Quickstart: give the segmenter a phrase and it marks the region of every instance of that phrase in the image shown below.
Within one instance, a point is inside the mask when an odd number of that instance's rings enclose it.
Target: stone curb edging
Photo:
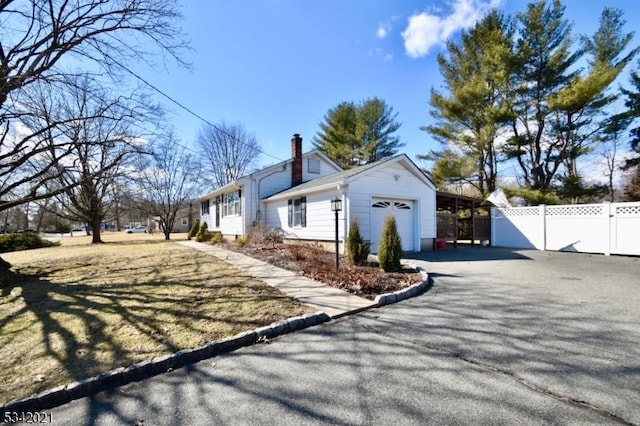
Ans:
[[[91,395],[106,389],[121,386],[135,381],[139,381],[209,358],[282,335],[330,321],[331,317],[324,312],[320,311],[312,314],[307,314],[277,321],[272,324],[226,338],[219,339],[192,349],[186,349],[173,353],[140,362],[125,368],[121,367],[84,380],[56,387],[28,397],[11,401],[4,405],[0,405],[0,419],[3,419],[6,412],[30,412],[52,408],[86,396]]]
[[[378,306],[382,306],[392,304],[418,295],[425,291],[430,287],[429,276],[423,268],[414,265],[410,265],[420,272],[422,276],[422,281],[400,290],[394,292],[377,295],[374,301]]]
[[[140,362],[127,367],[121,367],[87,379],[56,387],[28,397],[11,401],[4,405],[0,405],[0,420],[6,412],[20,412],[44,410],[68,403],[73,400],[94,394],[107,389],[125,385],[135,381],[140,381],[209,358],[261,342],[265,340],[327,322],[332,319],[327,313],[321,311],[277,321],[262,327],[208,343],[192,349],[187,349]],[[430,287],[429,276],[423,268],[411,265],[420,272],[423,278],[422,282],[394,292],[377,295],[374,300],[375,306],[389,305],[421,294]]]

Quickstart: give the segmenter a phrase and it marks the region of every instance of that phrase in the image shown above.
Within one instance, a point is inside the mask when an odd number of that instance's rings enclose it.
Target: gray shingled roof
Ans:
[[[403,153],[395,156],[386,157],[377,161],[340,172],[338,172],[315,179],[303,183],[276,193],[264,198],[264,199],[268,199],[272,197],[285,195],[287,194],[314,188],[344,181],[350,178],[396,158],[404,155]]]

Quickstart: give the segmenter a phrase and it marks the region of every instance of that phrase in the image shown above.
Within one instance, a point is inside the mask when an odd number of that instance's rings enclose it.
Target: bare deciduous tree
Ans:
[[[149,156],[141,156],[137,165],[140,175],[136,181],[141,190],[141,207],[148,215],[156,217],[166,240],[170,240],[170,234],[174,226],[178,210],[189,205],[199,187],[198,182],[200,177],[201,167],[200,162],[186,151],[184,147],[179,144],[174,134],[169,133],[153,146],[153,153]]]
[[[120,66],[135,61],[150,61],[155,51],[172,57],[182,64],[179,53],[185,47],[184,38],[175,22],[180,17],[177,0],[94,0],[74,1],[50,0],[1,0],[0,5],[0,211],[27,202],[43,199],[62,192],[63,188],[47,184],[59,177],[60,165],[73,148],[55,139],[70,123],[66,121],[48,121],[41,127],[34,127],[33,115],[42,115],[42,111],[34,110],[31,100],[38,90],[42,96],[73,81],[69,77],[91,70],[94,74],[117,76],[122,70]],[[25,168],[26,164],[37,159],[43,168],[37,170]],[[48,164],[43,164],[42,155],[45,151],[51,153]]]
[[[230,124],[223,122],[217,126],[203,125],[196,140],[206,162],[206,174],[203,178],[210,184],[217,188],[232,182],[249,172],[254,164],[257,157],[261,153],[261,149],[254,135],[247,132],[242,124]]]
[[[92,232],[92,243],[101,243],[101,224],[107,215],[110,206],[109,201],[116,180],[123,172],[123,167],[128,159],[141,150],[137,141],[136,123],[145,116],[141,103],[125,97],[112,98],[108,92],[96,86],[88,78],[78,78],[73,85],[74,89],[72,93],[55,93],[41,99],[43,114],[35,125],[39,127],[48,127],[51,122],[65,122],[65,126],[58,126],[59,134],[49,136],[48,146],[62,145],[64,153],[62,160],[56,149],[50,149],[30,162],[34,171],[42,168],[41,164],[56,163],[56,172],[53,178],[47,182],[47,192],[56,193],[55,198],[67,214],[62,215],[70,220],[84,222],[90,225]],[[51,98],[55,99],[56,108],[48,108]]]

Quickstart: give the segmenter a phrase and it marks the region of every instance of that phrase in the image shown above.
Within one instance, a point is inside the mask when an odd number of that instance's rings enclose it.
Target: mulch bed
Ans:
[[[336,272],[335,265],[335,255],[322,249],[320,246],[312,244],[286,244],[264,245],[248,244],[243,246],[239,246],[233,243],[223,243],[224,247],[261,260],[274,265],[297,273],[332,286],[372,300],[376,295],[396,291],[409,286],[422,280],[421,274],[415,269],[405,265],[400,272],[386,273],[380,269],[377,263],[370,262],[362,266],[356,266],[350,263],[349,259],[343,256],[340,259],[340,268]]]

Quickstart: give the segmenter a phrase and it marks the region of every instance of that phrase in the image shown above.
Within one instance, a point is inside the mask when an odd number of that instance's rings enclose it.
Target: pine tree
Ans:
[[[432,88],[430,103],[432,107],[431,116],[437,120],[435,124],[423,128],[442,144],[443,150],[417,157],[426,160],[436,160],[432,174],[440,179],[442,184],[463,181],[475,187],[484,196],[495,190],[498,174],[499,153],[495,143],[502,128],[513,117],[507,101],[509,94],[508,87],[512,72],[513,54],[513,23],[494,9],[469,31],[463,33],[460,42],[451,41],[447,42],[447,55],[439,55],[438,60],[447,93],[441,93]]]
[[[324,120],[320,125],[320,130],[313,140],[314,146],[333,160],[345,170],[354,166],[357,153],[360,144],[357,138],[357,106],[352,102],[343,102],[331,109],[324,115]]]
[[[638,52],[637,48],[622,56],[633,37],[633,33],[625,33],[623,29],[625,22],[622,18],[623,14],[621,10],[607,7],[602,12],[600,26],[592,38],[582,37],[583,49],[588,56],[589,66],[585,72],[575,76],[565,87],[549,97],[549,106],[553,112],[549,121],[549,138],[559,142],[558,157],[562,160],[563,172],[557,179],[560,183],[559,194],[574,204],[587,199],[598,200],[603,193],[603,186],[595,184],[587,184],[579,172],[579,159],[595,150],[596,144],[605,145],[612,142],[606,136],[612,119],[607,116],[607,107],[617,100],[618,96],[609,92],[611,85]]]
[[[393,108],[386,104],[386,102],[376,97],[367,99],[360,104],[358,109],[357,134],[358,139],[362,144],[362,150],[359,154],[360,164],[367,164],[395,154],[404,144],[400,143],[399,137],[392,135],[400,128],[401,124],[395,121],[398,113],[394,114]]]
[[[545,132],[553,114],[548,101],[568,84],[576,78],[578,73],[575,69],[575,64],[580,58],[581,54],[572,54],[571,49],[571,25],[564,17],[565,7],[557,0],[553,0],[549,6],[545,0],[540,0],[528,5],[527,11],[519,14],[520,32],[516,54],[516,71],[513,81],[514,96],[512,106],[516,116],[513,121],[512,130],[513,134],[509,141],[507,156],[516,160],[522,174],[521,178],[525,187],[543,193],[550,190],[555,176],[562,164],[563,157],[559,153],[563,146],[561,141],[548,138]]]
[[[320,130],[313,140],[314,147],[321,151],[338,164],[345,170],[356,166],[370,163],[387,156],[394,155],[400,147],[404,146],[394,134],[402,125],[396,121],[397,114],[393,113],[393,108],[387,105],[385,101],[374,97],[357,104],[353,102],[343,102],[328,111],[320,125]]]
[[[623,89],[622,91],[626,98],[625,103],[627,110],[621,115],[621,119],[632,122],[640,116],[640,61],[638,61],[637,68],[635,71],[631,73],[631,83],[634,87],[631,89]],[[631,148],[637,155],[627,160],[624,168],[629,169],[636,166],[640,167],[640,126],[635,126],[630,130],[631,143],[630,141]]]
[[[369,244],[364,242],[359,231],[359,227],[357,221],[353,220],[350,225],[349,232],[347,238],[347,249],[348,257],[354,265],[362,265],[367,259],[370,252]]]
[[[402,248],[401,239],[398,232],[394,215],[388,215],[383,225],[382,234],[379,243],[377,256],[381,268],[386,272],[395,272],[400,270],[401,265],[400,261],[402,256]]]

